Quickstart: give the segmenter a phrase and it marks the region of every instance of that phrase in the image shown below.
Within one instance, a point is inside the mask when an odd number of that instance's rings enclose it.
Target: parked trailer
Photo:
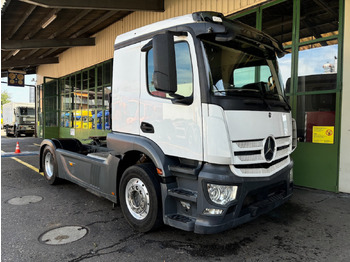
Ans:
[[[291,197],[293,189],[293,162],[290,155],[296,146],[295,125],[280,82],[276,56],[282,56],[284,52],[282,46],[270,36],[238,22],[229,20],[219,13],[209,12],[199,12],[163,21],[117,36],[115,43],[111,104],[111,132],[105,137],[98,137],[88,146],[75,139],[47,139],[42,142],[40,150],[40,167],[49,183],[54,185],[62,178],[76,183],[120,205],[125,218],[135,230],[146,232],[156,228],[163,223],[180,229],[200,233],[216,233],[249,221],[281,205]]]

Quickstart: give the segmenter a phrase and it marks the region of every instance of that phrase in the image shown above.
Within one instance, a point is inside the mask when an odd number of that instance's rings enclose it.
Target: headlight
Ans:
[[[207,188],[210,199],[215,203],[221,205],[225,205],[231,201],[235,200],[236,198],[237,190],[238,186],[228,186],[211,184],[207,184]]]

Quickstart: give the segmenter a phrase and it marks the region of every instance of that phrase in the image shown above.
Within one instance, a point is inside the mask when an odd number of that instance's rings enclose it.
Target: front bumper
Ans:
[[[286,202],[292,196],[293,188],[293,183],[290,182],[290,171],[293,166],[292,160],[290,164],[272,176],[255,178],[239,177],[233,174],[228,166],[224,166],[205,164],[198,176],[198,180],[195,181],[179,182],[183,185],[192,184],[192,189],[196,198],[189,199],[188,203],[191,205],[191,209],[186,208],[182,208],[181,200],[177,200],[177,214],[169,217],[181,217],[182,221],[174,221],[174,219],[169,219],[165,218],[165,223],[184,230],[191,231],[202,234],[208,234],[217,233],[237,226],[252,220],[270,211]],[[211,201],[207,191],[207,183],[238,186],[238,190],[236,199],[225,206],[218,205]],[[222,214],[216,215],[204,214],[203,210],[208,209],[219,209],[223,210]],[[197,187],[196,191],[193,190]]]

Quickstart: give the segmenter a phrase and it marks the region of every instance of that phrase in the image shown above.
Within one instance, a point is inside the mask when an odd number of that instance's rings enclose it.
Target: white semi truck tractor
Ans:
[[[204,234],[220,232],[249,221],[283,204],[293,195],[293,162],[290,155],[296,146],[295,125],[291,115],[291,109],[285,98],[276,56],[283,56],[284,50],[278,42],[264,33],[238,22],[226,19],[222,14],[211,12],[197,12],[146,26],[118,36],[115,41],[114,50],[112,94],[110,98],[112,128],[106,137],[95,137],[91,144],[82,144],[78,139],[44,139],[40,149],[40,167],[49,183],[54,184],[61,179],[72,181],[120,205],[125,218],[135,230],[146,232],[164,224],[188,231]]]
[[[11,102],[3,105],[3,127],[5,130],[7,136],[13,135],[17,137],[23,134],[28,135],[34,135],[35,131],[35,107],[34,103],[23,103]]]

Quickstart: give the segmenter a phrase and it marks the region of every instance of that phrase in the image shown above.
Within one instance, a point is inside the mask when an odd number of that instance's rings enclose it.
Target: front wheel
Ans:
[[[155,169],[153,165],[147,164],[142,164],[129,167],[123,174],[120,183],[119,192],[120,202],[123,214],[129,224],[136,230],[142,232],[147,232],[152,230],[161,225],[162,221],[161,200],[160,185],[156,178]]]
[[[56,184],[59,182],[58,173],[58,169],[57,164],[56,155],[54,151],[51,147],[47,146],[44,149],[42,156],[42,162],[44,174],[44,176],[50,185]]]

